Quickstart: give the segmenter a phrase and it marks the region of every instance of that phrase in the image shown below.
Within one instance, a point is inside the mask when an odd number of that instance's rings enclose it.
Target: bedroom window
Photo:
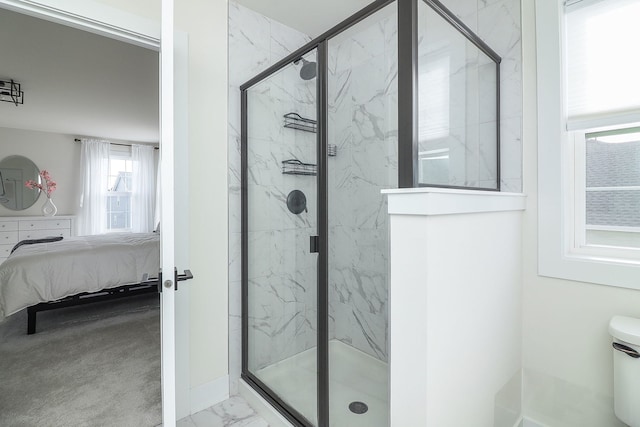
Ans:
[[[630,51],[629,41],[640,38],[635,20],[640,14],[640,3],[635,0],[616,0],[593,2],[581,1],[567,2],[565,13],[565,63],[567,111],[567,124],[569,151],[574,160],[575,174],[572,195],[574,206],[574,252],[603,256],[615,259],[623,258],[640,259],[640,220],[638,214],[640,206],[640,129],[635,122],[634,112],[640,107],[640,93],[636,75],[640,61]]]
[[[132,177],[133,165],[131,157],[131,150],[126,150],[114,149],[112,145],[109,155],[107,202],[107,223],[106,227],[108,231],[130,231],[132,227]]]
[[[156,181],[158,158],[154,146],[141,144],[128,145],[101,140],[82,139],[80,170],[82,185],[80,197],[80,209],[78,217],[78,235],[102,234],[108,232],[125,231],[144,233],[154,231],[156,223],[156,196],[157,190]]]
[[[538,23],[537,44],[538,77],[539,211],[539,273],[548,276],[638,289],[637,277],[640,271],[640,95],[637,74],[640,62],[635,45],[640,36],[640,28],[635,21],[640,14],[640,3],[636,0],[568,0],[564,2],[542,2],[536,5],[536,19]]]

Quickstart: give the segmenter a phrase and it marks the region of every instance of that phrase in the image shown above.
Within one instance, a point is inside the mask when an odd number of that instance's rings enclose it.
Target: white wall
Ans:
[[[227,0],[191,0],[187,2],[176,2],[175,15],[177,30],[188,32],[189,40],[188,101],[189,169],[177,173],[188,173],[191,185],[188,209],[189,213],[189,242],[190,266],[195,278],[188,283],[190,295],[189,304],[190,327],[189,346],[190,383],[192,390],[219,390],[226,385],[228,374],[228,357],[227,222]],[[158,22],[160,18],[160,2],[155,0],[99,0],[103,4]]]
[[[613,414],[612,399],[613,387],[611,339],[607,331],[608,322],[613,315],[640,317],[640,291],[542,277],[537,275],[537,194],[536,74],[534,2],[523,1],[524,97],[524,167],[525,191],[529,196],[524,221],[523,280],[523,347],[524,391],[523,414],[549,426],[578,427],[621,426]],[[545,23],[537,23],[543,32]]]
[[[0,106],[0,126],[57,133],[79,134],[111,139],[123,139],[144,142],[157,142],[159,138],[158,93],[158,72],[159,64],[157,52],[48,21],[0,9],[0,40],[13,40],[17,42],[4,44],[3,55],[7,58],[20,58],[13,61],[3,61],[1,78],[12,78],[21,83],[25,102],[17,107],[3,102]]]
[[[58,184],[57,189],[51,196],[58,210],[58,215],[77,215],[78,203],[78,195],[80,190],[79,179],[80,145],[74,142],[74,135],[68,135],[7,128],[0,128],[0,160],[10,155],[20,155],[31,159],[40,170],[46,169],[50,172],[53,179]],[[0,216],[42,216],[41,208],[46,199],[42,194],[32,207],[22,211],[9,210],[0,204]]]

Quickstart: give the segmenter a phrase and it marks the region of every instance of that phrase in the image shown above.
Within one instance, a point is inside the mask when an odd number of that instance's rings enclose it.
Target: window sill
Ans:
[[[640,260],[615,258],[595,253],[596,251],[589,253],[581,250],[564,254],[555,252],[541,245],[539,249],[539,275],[543,276],[603,285],[640,290]]]

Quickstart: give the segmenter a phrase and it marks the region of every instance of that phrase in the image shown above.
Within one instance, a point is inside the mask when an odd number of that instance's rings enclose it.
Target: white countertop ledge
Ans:
[[[392,215],[442,215],[465,214],[524,210],[526,206],[526,195],[518,193],[449,189],[426,187],[382,190],[382,194],[388,195],[388,213]]]

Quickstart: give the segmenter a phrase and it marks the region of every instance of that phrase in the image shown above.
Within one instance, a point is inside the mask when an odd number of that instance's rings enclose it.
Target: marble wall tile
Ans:
[[[477,20],[478,0],[456,0],[454,1],[447,1],[443,2],[448,9],[467,26],[473,31],[477,31]]]
[[[374,14],[359,24],[345,31],[350,32],[352,47],[351,45],[350,64],[352,69],[363,63],[372,64],[372,59],[376,57],[384,54],[385,48],[385,20],[378,19],[378,14]]]
[[[248,257],[252,260],[249,264],[248,269],[248,275],[249,279],[254,279],[267,276],[272,274],[272,267],[269,252],[266,251],[271,250],[273,240],[272,236],[273,232],[269,230],[264,231],[248,231]]]
[[[478,92],[477,106],[478,112],[478,123],[484,123],[496,120],[496,93],[498,83],[496,77],[496,64],[483,54],[480,54],[480,63],[477,71],[478,81],[477,80]]]
[[[342,72],[347,71],[351,68],[351,54],[353,42],[350,38],[348,33],[344,32],[339,34],[328,41],[328,68],[331,75],[341,74]]]
[[[229,52],[234,53],[229,56],[229,69],[234,71],[229,73],[229,83],[234,86],[239,86],[252,77],[268,67],[271,61],[270,42],[270,22],[267,18],[235,3],[229,2]]]
[[[501,175],[503,191],[519,192],[521,190],[516,181],[522,179],[522,122],[522,117],[513,117],[501,120]]]
[[[352,28],[348,34],[329,45],[329,63],[334,65],[329,77],[329,135],[338,147],[338,155],[329,161],[329,232],[330,332],[331,336],[383,360],[387,357],[385,328],[388,322],[386,310],[388,287],[388,244],[385,200],[380,193],[381,189],[393,186],[397,181],[397,146],[389,147],[397,142],[397,73],[395,16],[384,15],[384,20],[369,18]]]
[[[498,170],[497,159],[497,155],[495,142],[497,137],[498,130],[495,122],[488,122],[479,124],[478,152],[477,156],[478,162],[478,166],[477,181],[492,181],[495,183],[488,188],[495,188],[497,184],[497,178],[496,171]]]
[[[249,210],[248,215],[248,229],[252,232],[266,232],[271,231],[271,218],[269,209],[255,211]],[[247,197],[252,206],[271,206],[271,189],[269,186],[249,185],[247,189]]]
[[[346,325],[343,327],[335,327],[335,338],[383,361],[388,359],[387,341],[388,323],[384,321],[384,317],[377,314],[372,314],[355,310],[351,304],[343,304],[335,301],[330,304],[330,311],[335,325]]]
[[[312,39],[309,36],[278,22],[273,20],[269,20],[270,26],[270,41],[271,63],[274,63],[283,58],[304,45]],[[306,57],[307,59],[311,60],[310,58]]]
[[[479,0],[478,23],[480,36],[502,57],[500,89],[501,123],[500,135],[501,143],[501,191],[522,192],[522,144],[521,129],[522,107],[522,57],[521,34],[521,9],[520,2],[516,0]]]
[[[391,5],[393,12],[383,21],[384,43],[384,50],[388,65],[388,69],[397,76],[397,52],[398,46],[397,8],[395,5]]]
[[[228,263],[229,267],[229,282],[235,284],[241,280],[241,232],[229,233],[229,259]],[[232,287],[230,285],[230,290]]]
[[[310,324],[305,318],[306,312],[304,302],[298,300],[297,283],[293,286],[286,286],[291,283],[286,281],[283,276],[276,274],[255,279],[249,281],[249,331],[250,337],[249,358],[249,366],[253,371],[272,364],[305,350],[304,346],[308,341],[307,329]]]
[[[292,111],[315,116],[315,82],[304,83],[299,76],[299,66],[291,65],[252,88],[248,94],[250,120],[249,127],[248,156],[250,185],[248,194],[251,205],[259,208],[251,211],[249,220],[250,258],[249,274],[251,281],[253,319],[251,332],[254,336],[254,348],[260,348],[260,354],[251,356],[256,367],[270,364],[315,345],[312,335],[315,319],[307,320],[307,304],[311,303],[308,290],[316,276],[306,271],[317,256],[301,253],[303,246],[308,252],[308,236],[315,224],[308,221],[312,213],[295,216],[286,210],[285,199],[290,189],[299,188],[306,192],[311,204],[315,204],[315,188],[311,188],[313,178],[282,176],[281,163],[286,156],[314,162],[315,151],[312,134],[305,135],[283,128],[283,114]],[[310,37],[232,2],[229,8],[229,170],[230,336],[231,389],[236,390],[240,372],[240,238],[240,98],[239,85],[309,41]],[[306,59],[315,60],[310,54]],[[306,241],[300,233],[306,233]]]

